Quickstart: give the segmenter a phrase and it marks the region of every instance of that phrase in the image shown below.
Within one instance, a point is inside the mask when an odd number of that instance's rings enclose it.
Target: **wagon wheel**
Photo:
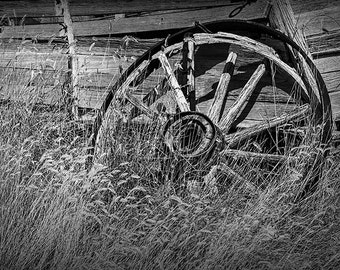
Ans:
[[[253,23],[228,20],[230,21],[206,25],[210,29],[218,29],[215,33],[208,33],[197,26],[169,38],[146,53],[131,67],[125,73],[115,86],[114,90],[108,97],[97,120],[97,132],[94,137],[95,146],[94,157],[95,161],[110,166],[137,157],[146,160],[150,171],[154,169],[162,174],[161,178],[171,179],[178,191],[199,179],[204,184],[222,175],[226,178],[243,181],[249,189],[255,189],[257,184],[247,180],[244,174],[257,164],[258,168],[269,174],[281,165],[290,162],[300,162],[298,149],[313,143],[315,149],[323,149],[328,143],[331,132],[331,123],[329,99],[323,80],[313,64],[296,44],[280,33],[269,28]],[[288,45],[305,58],[314,75],[317,85],[314,89],[301,72],[294,68],[290,56],[286,53]],[[319,168],[320,151],[313,155],[309,155],[305,166],[310,171],[314,165]],[[268,36],[282,46],[273,47],[266,45]],[[255,40],[252,29],[256,30]],[[232,31],[234,25],[238,32]]]

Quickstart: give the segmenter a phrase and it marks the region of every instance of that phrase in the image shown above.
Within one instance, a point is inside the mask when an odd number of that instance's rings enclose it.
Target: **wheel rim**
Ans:
[[[144,61],[139,61],[139,65],[130,71],[120,82],[111,101],[98,134],[95,139],[96,143],[95,157],[102,162],[98,157],[107,150],[103,138],[109,129],[117,125],[117,118],[122,119],[119,107],[123,107],[129,111],[137,108],[138,114],[144,115],[156,122],[159,130],[165,126],[163,137],[167,137],[168,147],[174,152],[179,153],[178,148],[174,150],[176,144],[173,137],[170,145],[166,130],[173,125],[181,131],[181,125],[176,127],[176,121],[165,120],[170,115],[182,111],[171,119],[183,120],[187,114],[198,115],[190,111],[196,109],[196,97],[191,95],[192,89],[196,92],[195,79],[190,72],[186,72],[188,86],[184,89],[178,82],[178,78],[175,74],[176,69],[170,64],[169,59],[172,55],[177,55],[179,50],[186,51],[181,60],[188,70],[196,58],[195,53],[188,48],[194,44],[195,48],[208,44],[230,44],[260,55],[268,62],[260,63],[252,74],[234,102],[225,112],[221,112],[222,106],[217,91],[222,92],[222,98],[225,98],[226,89],[221,90],[217,87],[215,95],[212,99],[212,104],[200,116],[213,123],[211,130],[217,129],[222,131],[222,137],[225,141],[227,146],[223,153],[227,156],[236,156],[232,149],[238,149],[238,154],[242,156],[252,156],[259,159],[274,159],[279,163],[285,160],[285,156],[273,155],[272,151],[265,153],[258,153],[257,158],[251,151],[239,149],[240,144],[248,139],[272,129],[278,129],[288,124],[293,125],[295,129],[299,127],[300,123],[307,120],[306,114],[312,115],[312,119],[322,119],[322,123],[315,121],[312,126],[321,128],[321,133],[319,130],[318,140],[322,146],[326,145],[330,134],[329,127],[330,115],[324,103],[328,96],[324,93],[323,82],[318,80],[319,88],[319,97],[314,96],[299,74],[291,67],[279,58],[273,49],[247,37],[222,32],[213,34],[197,33],[191,36],[183,34],[183,42],[171,44],[159,51],[153,52],[149,58],[142,57]],[[299,92],[300,99],[295,102],[299,105],[293,112],[267,119],[252,127],[235,133],[233,131],[241,110],[245,105],[245,103],[254,92],[259,82],[270,68],[269,72],[274,73],[273,66],[278,69],[295,82],[296,92]],[[133,95],[131,88],[137,89],[140,84],[158,69],[164,70],[163,76],[167,81],[166,90],[158,85],[164,85],[164,81],[153,88],[162,88],[144,95],[143,101],[136,99]],[[172,98],[172,111],[153,108],[149,105],[171,92]],[[233,71],[237,57],[230,52],[225,67],[232,80]],[[213,138],[207,144],[209,149],[213,148],[215,142]],[[225,84],[227,80],[220,75],[219,80]],[[301,140],[301,136],[295,132],[296,141]],[[298,97],[291,91],[290,96]],[[125,120],[133,122],[136,118]],[[201,153],[193,151],[194,156]],[[187,92],[187,96],[183,94],[183,90]],[[317,79],[319,73],[315,70]],[[281,134],[277,132],[277,137]],[[159,104],[164,105],[161,101]]]

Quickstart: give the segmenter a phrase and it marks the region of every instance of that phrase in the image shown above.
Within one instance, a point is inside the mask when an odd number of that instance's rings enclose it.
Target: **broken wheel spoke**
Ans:
[[[280,117],[276,117],[267,121],[264,121],[257,125],[251,127],[245,130],[228,135],[225,136],[225,140],[230,148],[237,146],[237,144],[254,136],[262,132],[270,129],[277,126],[282,125],[290,121],[296,121],[300,120],[305,119],[310,109],[310,105],[306,104],[301,106],[295,111],[289,114],[284,114]]]
[[[151,91],[147,93],[143,99],[143,103],[144,102],[149,106],[155,102],[155,101],[166,93],[166,82],[168,80],[164,78],[164,79],[155,86]]]
[[[195,46],[193,37],[191,35],[187,35],[184,39],[184,43],[183,48],[185,48],[183,51],[184,55],[183,56],[183,66],[185,66],[186,73],[186,87],[188,95],[188,97],[190,105],[190,109],[191,111],[195,111],[196,104],[195,86],[194,69],[194,58]]]
[[[224,69],[219,81],[213,101],[211,105],[208,113],[208,117],[216,124],[220,119],[224,104],[227,93],[229,83],[231,78],[233,74],[237,56],[238,55],[232,52],[228,55]]]
[[[234,103],[229,109],[226,114],[221,120],[218,124],[222,131],[226,133],[228,132],[232,125],[235,120],[244,106],[249,97],[251,96],[259,81],[261,79],[265,72],[265,64],[260,64],[253,74],[241,91],[241,92]]]
[[[153,118],[156,116],[156,113],[153,111],[147,106],[137,98],[130,93],[125,93],[125,96],[128,101],[137,108],[148,116],[148,117]]]
[[[190,108],[188,103],[175,76],[170,64],[165,54],[160,52],[159,59],[164,70],[167,76],[170,86],[173,91],[176,101],[181,112],[182,111],[190,111]]]

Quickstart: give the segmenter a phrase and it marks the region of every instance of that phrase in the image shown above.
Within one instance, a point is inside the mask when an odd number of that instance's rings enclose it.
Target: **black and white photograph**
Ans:
[[[340,1],[333,0],[0,0],[0,270],[263,270],[340,270]]]

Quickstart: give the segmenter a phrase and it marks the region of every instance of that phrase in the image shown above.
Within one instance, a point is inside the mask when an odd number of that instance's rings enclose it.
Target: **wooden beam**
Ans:
[[[271,26],[279,29],[292,39],[306,52],[308,56],[312,59],[312,56],[305,38],[300,29],[297,27],[297,23],[289,0],[276,0],[272,2],[272,8],[269,17],[270,22]],[[296,67],[297,70],[301,69],[314,94],[319,101],[321,100],[318,90],[317,83],[312,71],[307,64],[304,58],[300,55],[291,50],[292,54],[296,56],[301,64],[302,63],[301,67]]]
[[[183,28],[193,26],[194,21],[199,21],[202,23],[225,19],[239,4],[234,4],[225,6],[199,10],[178,10],[160,13],[158,12],[151,12],[146,15],[122,18],[116,19],[117,18],[79,22],[73,22],[74,36],[89,36],[143,32]],[[40,24],[38,25],[8,26],[3,26],[1,34],[3,38],[22,38],[22,37],[42,39],[50,38],[54,36],[59,36],[63,28],[58,24]],[[262,0],[255,3],[250,6],[246,6],[235,18],[249,20],[258,19],[262,19],[266,17],[265,11],[267,7],[267,2]]]
[[[209,1],[203,0],[187,1],[149,0],[129,0],[128,3],[125,1],[99,0],[95,1],[89,0],[72,0],[70,3],[70,12],[72,16],[93,15],[102,15],[118,13],[126,13],[145,12],[158,11],[182,9],[191,9],[215,7],[228,6],[232,9],[240,6],[240,2],[228,0],[221,0]],[[0,14],[5,14],[8,16],[14,16],[14,12],[17,17],[24,17],[22,16],[30,17],[55,16],[55,8],[52,0],[34,0],[34,8],[32,8],[33,1],[8,0],[6,1],[1,1]],[[252,4],[253,7],[256,4]]]
[[[68,0],[55,0],[57,8],[58,10],[60,3],[64,18],[64,22],[66,26],[66,30],[69,47],[69,65],[71,81],[70,87],[71,89],[71,93],[69,93],[69,98],[71,104],[67,104],[72,107],[71,108],[72,113],[76,120],[78,118],[78,98],[79,94],[78,87],[78,61],[75,48],[76,46],[76,41],[74,36],[74,32],[73,25],[69,9],[69,5]]]
[[[291,1],[292,8],[294,13],[298,28],[302,30],[303,34],[307,37],[311,35],[323,34],[328,33],[332,31],[340,30],[340,2],[332,0],[326,1],[309,0],[307,1],[295,1]]]

